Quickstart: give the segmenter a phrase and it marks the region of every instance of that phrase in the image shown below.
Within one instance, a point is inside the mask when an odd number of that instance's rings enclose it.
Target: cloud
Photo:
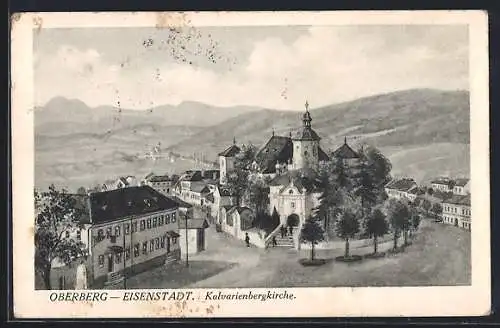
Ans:
[[[373,27],[365,26],[347,27],[313,27],[292,42],[286,42],[277,36],[265,37],[255,41],[240,66],[236,65],[231,70],[203,67],[170,61],[159,64],[140,60],[141,64],[121,67],[119,63],[109,61],[96,49],[80,49],[67,45],[60,45],[55,54],[37,54],[35,79],[38,103],[44,103],[54,96],[62,96],[80,99],[92,106],[121,103],[124,108],[146,108],[167,103],[174,104],[184,101],[198,101],[221,106],[250,105],[281,109],[301,109],[306,98],[315,107],[378,93],[418,87],[446,89],[468,89],[468,52],[466,27],[413,27],[395,26]]]

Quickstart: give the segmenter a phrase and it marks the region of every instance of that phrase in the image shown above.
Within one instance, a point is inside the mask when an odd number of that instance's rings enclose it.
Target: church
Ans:
[[[277,212],[280,217],[281,225],[293,229],[295,246],[298,241],[298,232],[306,219],[319,204],[319,196],[322,194],[313,178],[313,174],[321,164],[329,161],[331,157],[342,158],[345,162],[352,164],[359,160],[359,156],[347,143],[345,138],[343,144],[329,156],[321,147],[320,143],[321,139],[311,126],[312,118],[306,101],[305,112],[302,116],[302,126],[294,133],[290,132],[289,136],[278,136],[273,133],[270,139],[258,150],[253,164],[256,171],[263,176],[269,178],[269,213]],[[240,149],[234,142],[231,146],[219,154],[221,184],[225,184],[225,178],[234,166],[234,160]]]

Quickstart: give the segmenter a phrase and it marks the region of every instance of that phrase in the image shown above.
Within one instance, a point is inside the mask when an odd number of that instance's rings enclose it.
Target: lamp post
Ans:
[[[188,213],[186,213],[185,222],[185,231],[186,253],[186,267],[190,266],[189,265],[188,247],[188,222]]]

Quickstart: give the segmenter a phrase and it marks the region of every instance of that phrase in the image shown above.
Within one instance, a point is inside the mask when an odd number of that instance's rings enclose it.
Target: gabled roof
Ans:
[[[136,186],[125,188],[102,192],[98,192],[90,194],[90,205],[91,219],[92,223],[103,223],[131,216],[178,208],[178,204],[152,188],[148,186]]]
[[[201,174],[201,171],[197,170],[196,171],[188,170],[190,171],[186,171],[186,172],[181,179],[181,180],[186,181],[201,181],[203,178]]]
[[[416,180],[414,180],[410,178],[405,178],[401,179],[397,179],[393,180],[386,185],[386,188],[393,189],[401,191],[408,191],[413,188],[417,185],[415,181]]]
[[[277,161],[281,163],[288,163],[293,157],[293,144],[291,138],[287,137],[279,136],[272,136],[264,146],[258,152],[255,157],[255,161],[259,167],[262,173],[273,173],[277,170],[275,166]]]
[[[241,149],[237,146],[233,144],[233,145],[230,146],[223,151],[218,154],[218,156],[228,157],[232,157],[239,153]]]
[[[463,187],[468,184],[469,180],[470,179],[463,178],[459,178],[461,179],[456,179],[455,181],[455,185],[458,186]]]
[[[332,154],[333,157],[345,159],[355,159],[360,158],[359,154],[350,147],[347,143],[348,142],[344,142],[344,144],[335,150]]]

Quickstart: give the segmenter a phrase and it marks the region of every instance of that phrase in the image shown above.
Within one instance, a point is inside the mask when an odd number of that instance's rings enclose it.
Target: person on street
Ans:
[[[276,236],[273,236],[272,241],[273,247],[277,246]]]
[[[291,237],[293,234],[293,229],[292,225],[289,225],[289,233]]]
[[[76,278],[75,289],[78,290],[84,290],[88,288],[87,283],[87,269],[85,265],[85,261],[82,259],[79,264],[76,271]]]
[[[250,247],[250,239],[248,233],[245,234],[245,238],[246,246],[249,247]]]
[[[281,234],[281,238],[284,238],[286,234],[286,228],[283,226],[281,226],[280,230]]]

